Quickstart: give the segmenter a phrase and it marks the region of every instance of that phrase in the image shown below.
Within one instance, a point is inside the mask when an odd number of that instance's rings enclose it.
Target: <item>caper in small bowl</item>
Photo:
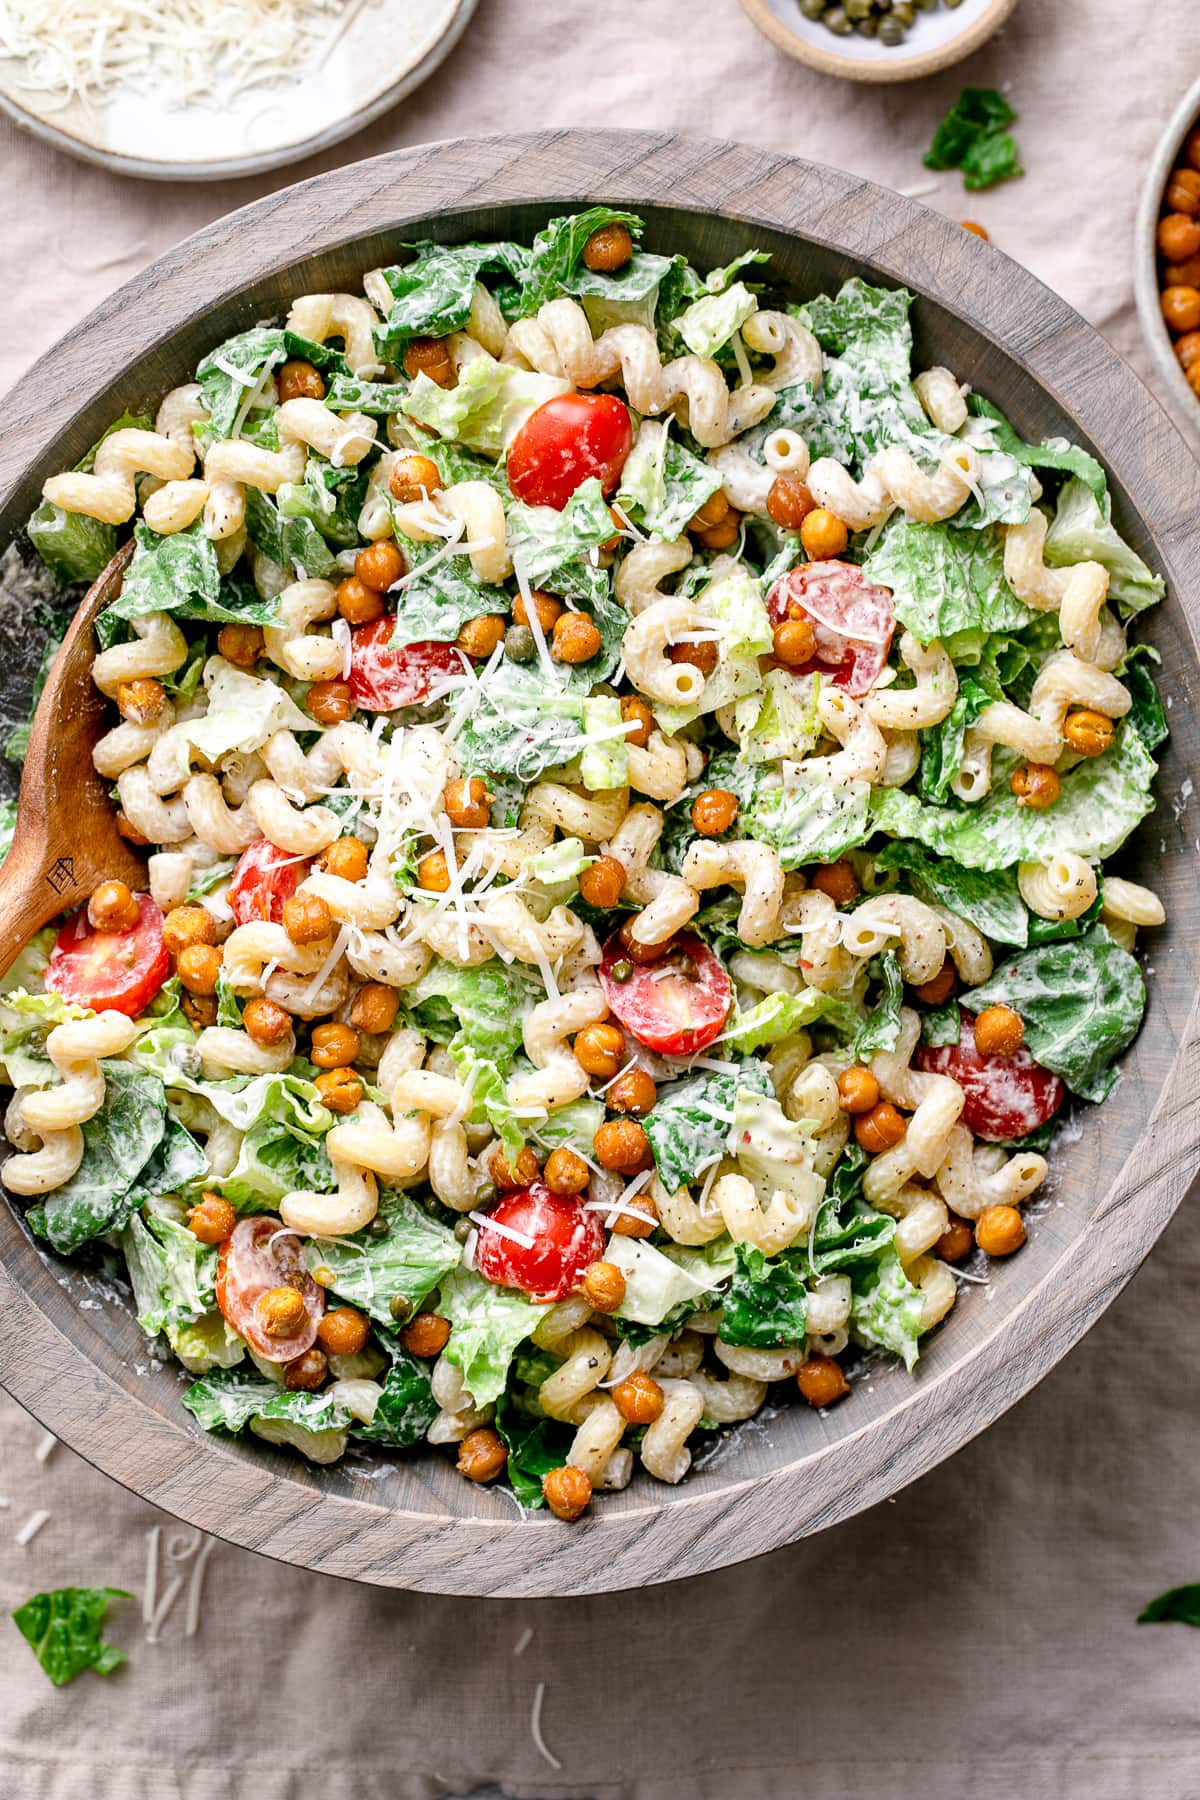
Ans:
[[[786,53],[820,71],[863,82],[888,82],[913,79],[948,67],[972,53],[1006,21],[1017,0],[742,0],[743,7],[760,30]]]

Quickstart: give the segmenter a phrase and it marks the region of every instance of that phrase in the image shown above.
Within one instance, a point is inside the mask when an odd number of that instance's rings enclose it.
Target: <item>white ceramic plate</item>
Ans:
[[[914,79],[952,65],[980,46],[1008,18],[1017,0],[967,0],[953,9],[940,4],[931,12],[919,12],[902,45],[893,48],[855,33],[838,37],[819,21],[808,21],[802,14],[796,0],[741,0],[750,17],[780,49],[820,71],[863,82],[884,82]]]
[[[384,113],[432,73],[466,30],[479,0],[369,0],[357,8],[325,59],[294,82],[251,90],[219,105],[171,107],[166,97],[150,92],[115,93],[101,103],[73,102],[64,109],[45,105],[41,97],[22,85],[25,71],[19,61],[0,61],[0,106],[23,129],[69,153],[122,173],[163,180],[202,180],[258,173],[290,163],[346,138]]]

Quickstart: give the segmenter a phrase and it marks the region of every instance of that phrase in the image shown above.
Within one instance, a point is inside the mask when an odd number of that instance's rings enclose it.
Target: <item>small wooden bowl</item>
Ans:
[[[1184,96],[1160,138],[1142,188],[1135,233],[1135,292],[1142,328],[1182,426],[1200,454],[1200,402],[1183,373],[1161,310],[1156,234],[1165,189],[1172,171],[1180,163],[1183,141],[1200,122],[1200,80],[1196,81]]]
[[[856,82],[881,84],[913,80],[939,72],[968,57],[1000,28],[1013,11],[1018,0],[963,0],[961,7],[919,13],[903,44],[894,48],[855,34],[837,37],[823,23],[804,19],[795,0],[742,0],[743,8],[757,27],[784,53],[820,72]]]
[[[604,199],[642,212],[651,248],[683,252],[705,269],[756,245],[774,253],[772,277],[805,297],[853,276],[914,289],[918,367],[942,362],[998,404],[1027,439],[1067,435],[1099,455],[1110,470],[1116,525],[1170,582],[1171,603],[1146,616],[1147,634],[1160,650],[1173,732],[1159,785],[1164,803],[1123,855],[1122,870],[1162,893],[1170,924],[1152,937],[1149,1013],[1113,1096],[1055,1158],[1053,1186],[1019,1255],[993,1269],[990,1289],[964,1285],[956,1312],[929,1340],[915,1376],[882,1367],[826,1416],[792,1403],[737,1431],[676,1490],[639,1475],[625,1492],[603,1497],[578,1526],[518,1514],[510,1495],[465,1483],[438,1452],[315,1468],[260,1442],[206,1436],[180,1406],[180,1372],[154,1363],[130,1309],[96,1301],[87,1277],[33,1244],[13,1210],[0,1204],[0,1379],[50,1430],[112,1477],[188,1523],[279,1559],[382,1585],[473,1595],[563,1595],[644,1586],[731,1564],[817,1531],[891,1495],[978,1434],[1052,1368],[1120,1291],[1184,1197],[1200,1158],[1200,855],[1181,784],[1200,762],[1200,724],[1185,697],[1199,688],[1200,472],[1155,401],[1097,333],[1019,265],[931,211],[851,175],[740,145],[645,132],[546,130],[530,134],[414,147],[335,171],[257,202],[177,246],[119,290],[47,355],[0,404],[0,546],[18,533],[50,472],[72,465],[122,409],[145,410],[225,337],[284,311],[296,293],[340,290],[414,239],[527,238],[552,215]]]

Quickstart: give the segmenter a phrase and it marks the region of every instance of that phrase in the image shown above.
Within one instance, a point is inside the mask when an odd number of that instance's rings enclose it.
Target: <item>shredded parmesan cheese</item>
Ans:
[[[472,1211],[467,1215],[477,1227],[485,1227],[527,1249],[535,1247],[535,1239],[483,1213]]]
[[[27,1546],[52,1516],[48,1509],[40,1509],[31,1514],[15,1537],[16,1546],[23,1548]]]
[[[562,1763],[546,1746],[541,1729],[541,1716],[545,1691],[545,1682],[539,1682],[535,1689],[530,1722],[531,1733],[535,1746],[548,1764],[558,1771],[563,1767]]]

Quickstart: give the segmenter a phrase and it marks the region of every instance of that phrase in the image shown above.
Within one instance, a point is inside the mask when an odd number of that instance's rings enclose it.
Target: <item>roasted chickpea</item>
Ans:
[[[542,1478],[542,1493],[548,1507],[561,1521],[572,1522],[578,1519],[588,1507],[593,1492],[591,1479],[581,1470],[569,1464],[549,1471]]]
[[[808,557],[814,562],[839,557],[847,547],[849,534],[846,526],[836,515],[824,508],[818,507],[806,515],[800,527],[801,541]]]
[[[823,893],[839,908],[844,908],[852,904],[859,896],[861,888],[852,864],[846,860],[842,859],[832,863],[818,866],[809,874],[809,886],[816,891]]]
[[[1027,806],[1034,810],[1046,810],[1058,800],[1061,790],[1060,778],[1050,765],[1027,763],[1015,769],[1010,776],[1010,788],[1021,806]]]
[[[601,1167],[621,1173],[634,1174],[647,1167],[650,1155],[649,1143],[643,1128],[635,1119],[624,1118],[604,1121],[595,1132],[593,1142],[596,1159]],[[635,1222],[620,1214],[614,1228],[619,1231]],[[638,1196],[639,1208],[644,1201],[647,1209],[653,1204],[644,1196]]]
[[[1179,168],[1173,171],[1167,186],[1164,198],[1166,207],[1173,213],[1181,213],[1194,217],[1200,213],[1200,171],[1193,168]]]
[[[553,627],[551,653],[554,659],[567,664],[576,666],[589,661],[601,650],[601,634],[591,618],[582,612],[568,611],[560,617]]]
[[[869,1113],[880,1101],[880,1090],[878,1080],[869,1069],[859,1066],[852,1066],[841,1073],[836,1081],[841,1109],[852,1116]]]
[[[505,617],[500,614],[484,614],[466,621],[459,632],[455,647],[473,659],[485,659],[492,655],[504,638],[506,627]]]
[[[731,829],[738,815],[739,805],[736,795],[725,789],[714,788],[706,791],[697,796],[691,807],[691,816],[694,829],[700,836],[715,837]]]
[[[357,1059],[361,1049],[360,1035],[352,1026],[337,1022],[327,1022],[314,1027],[311,1036],[311,1061],[320,1068],[329,1070],[351,1066]]]
[[[121,683],[117,690],[117,705],[122,717],[132,723],[142,725],[151,724],[161,716],[166,706],[166,691],[161,682],[150,678],[139,678],[127,683]]]
[[[944,1004],[954,992],[957,984],[957,970],[951,958],[946,957],[939,972],[928,981],[913,987],[914,996],[923,1004],[936,1007]]]
[[[975,1243],[974,1233],[969,1222],[952,1214],[949,1225],[934,1245],[934,1253],[945,1262],[958,1263],[965,1259],[973,1250]]]
[[[698,541],[705,548],[720,550],[730,548],[737,542],[741,529],[741,514],[731,508],[724,518],[718,523],[695,533]]]
[[[620,1415],[627,1423],[635,1425],[649,1425],[661,1416],[665,1403],[665,1393],[660,1385],[649,1373],[637,1371],[611,1389],[611,1396]]]
[[[299,398],[324,399],[326,391],[325,381],[319,371],[308,361],[301,359],[290,359],[283,364],[276,377],[280,404]]]
[[[960,221],[962,228],[985,241],[990,241],[990,235],[984,226],[975,220]]]
[[[701,533],[722,523],[729,515],[732,509],[723,488],[719,488],[689,520],[686,527],[688,532]]]
[[[352,1113],[362,1101],[364,1094],[363,1084],[349,1067],[343,1066],[322,1072],[315,1078],[315,1085],[320,1095],[322,1103],[331,1111],[340,1115]]]
[[[575,1036],[573,1048],[576,1058],[584,1072],[595,1079],[608,1080],[617,1074],[625,1058],[625,1039],[620,1027],[605,1023],[595,1023],[585,1027]]]
[[[1175,344],[1175,352],[1186,374],[1200,363],[1200,330],[1182,336]],[[1200,269],[1198,269],[1198,285],[1200,285]]]
[[[504,1192],[518,1191],[531,1185],[539,1179],[540,1171],[536,1156],[527,1144],[519,1152],[514,1165],[510,1164],[502,1149],[497,1145],[489,1155],[487,1164],[489,1175],[497,1190]]]
[[[339,678],[314,682],[307,692],[305,703],[308,713],[314,720],[323,725],[333,725],[348,720],[354,709],[349,684]]]
[[[650,1236],[660,1223],[656,1205],[648,1194],[642,1193],[622,1208],[609,1228],[614,1235],[641,1239]],[[648,1152],[645,1167],[651,1166],[652,1160]]]
[[[117,809],[115,816],[115,823],[119,834],[123,839],[136,847],[145,847],[149,845],[150,840],[139,831],[123,810]]]
[[[163,933],[165,946],[170,954],[176,956],[189,945],[200,944],[213,945],[216,939],[216,922],[212,914],[202,907],[185,905],[171,909],[165,917]]]
[[[284,1385],[290,1391],[314,1391],[320,1388],[328,1376],[329,1364],[325,1352],[314,1345],[284,1365]]]
[[[236,667],[246,669],[251,668],[262,658],[264,647],[264,637],[262,629],[256,625],[237,623],[223,625],[217,636],[217,647],[219,654]]]
[[[906,1122],[902,1114],[888,1101],[880,1101],[870,1111],[856,1117],[854,1123],[854,1134],[859,1145],[871,1155],[876,1155],[894,1147],[903,1139],[906,1129]]]
[[[587,867],[580,876],[579,884],[581,896],[588,904],[601,909],[610,909],[616,906],[621,897],[626,882],[626,869],[616,857],[603,856]]]
[[[1192,131],[1184,142],[1184,157],[1193,169],[1200,170],[1200,127]]]
[[[670,948],[671,939],[652,944],[643,943],[634,936],[633,929],[637,921],[637,915],[627,919],[620,929],[619,936],[621,944],[629,960],[638,965],[642,965],[660,961]]]
[[[773,653],[778,661],[788,667],[798,668],[811,661],[816,653],[816,639],[812,624],[806,619],[794,619],[788,618],[773,629]]]
[[[773,522],[782,529],[794,532],[799,530],[805,518],[815,509],[816,503],[807,486],[797,473],[777,474],[766,497],[766,511]]]
[[[668,660],[676,664],[692,664],[706,680],[715,670],[719,659],[717,645],[712,642],[702,642],[673,644],[668,647],[667,654]]]
[[[1011,1205],[1000,1204],[984,1208],[975,1223],[975,1238],[979,1248],[991,1257],[1005,1256],[1014,1253],[1026,1240],[1026,1231],[1019,1211]]]
[[[120,880],[110,880],[101,883],[94,889],[89,899],[87,913],[89,922],[96,931],[108,934],[126,933],[135,929],[140,921],[140,908],[137,900],[127,885]]]
[[[1183,212],[1169,213],[1160,220],[1157,231],[1157,246],[1168,261],[1178,263],[1200,253],[1200,223]]]
[[[623,722],[634,724],[632,729],[625,732],[625,742],[643,749],[648,745],[655,723],[653,713],[648,703],[640,697],[626,696],[621,699],[621,715]]]
[[[197,995],[215,995],[222,964],[222,954],[218,948],[200,944],[188,945],[178,956],[176,965],[181,984],[188,992]]]
[[[490,1482],[503,1471],[507,1463],[507,1451],[503,1441],[494,1430],[484,1427],[472,1431],[461,1441],[457,1463],[457,1471],[468,1479],[481,1484]]]
[[[490,810],[486,786],[481,778],[457,778],[449,782],[444,789],[443,800],[446,812],[452,825],[460,829],[482,829],[488,826],[490,819]]]
[[[1171,332],[1187,334],[1200,328],[1200,290],[1194,287],[1174,286],[1163,290],[1160,299],[1164,319]]]
[[[224,1241],[233,1232],[237,1216],[234,1208],[226,1199],[214,1193],[205,1192],[200,1202],[188,1209],[186,1216],[189,1229],[200,1242],[209,1245],[217,1245]]]
[[[455,387],[457,380],[456,368],[448,344],[443,338],[417,337],[410,340],[404,351],[403,360],[404,371],[412,380],[422,373],[439,386],[446,388]]]
[[[596,1311],[606,1314],[614,1313],[624,1299],[626,1291],[625,1277],[616,1265],[606,1261],[598,1261],[586,1271],[581,1286],[582,1295]]]
[[[1200,289],[1200,254],[1179,264],[1164,264],[1160,287],[1169,287],[1180,286]]]
[[[561,1146],[552,1151],[546,1161],[543,1172],[544,1183],[551,1191],[563,1195],[575,1195],[581,1193],[587,1188],[590,1178],[590,1171],[586,1162],[572,1150]]]
[[[217,1024],[217,1003],[214,996],[198,996],[185,992],[181,996],[181,1008],[190,1025],[197,1032]]]
[[[563,603],[553,596],[541,590],[533,590],[531,594],[535,615],[544,635],[549,636],[564,611]],[[530,623],[530,614],[523,595],[518,594],[513,604],[512,616],[515,625],[527,627]]]
[[[657,1090],[653,1078],[644,1070],[631,1068],[618,1076],[607,1089],[605,1095],[606,1105],[611,1111],[639,1116],[644,1116],[652,1110],[657,1098]]]
[[[353,626],[370,622],[380,617],[385,609],[383,595],[367,585],[356,574],[344,578],[339,582],[336,591],[336,603],[340,616]]]
[[[797,1386],[802,1397],[813,1407],[822,1408],[830,1406],[849,1392],[849,1385],[840,1364],[834,1358],[823,1355],[809,1355],[797,1373]]]
[[[587,240],[582,251],[582,261],[587,268],[595,272],[612,273],[626,266],[631,260],[633,253],[633,239],[627,226],[619,221],[598,228]]]
[[[429,457],[415,453],[399,456],[394,463],[389,478],[389,490],[394,498],[402,502],[416,502],[439,491],[443,485],[437,466]]]
[[[366,846],[356,837],[343,837],[330,844],[318,862],[318,866],[328,873],[353,883],[361,881],[367,873],[368,857]]]
[[[294,1287],[282,1285],[263,1292],[254,1303],[254,1310],[263,1331],[272,1338],[286,1338],[293,1335],[303,1327],[308,1317],[305,1302],[300,1292]]]
[[[1062,734],[1066,744],[1077,754],[1088,758],[1102,755],[1112,744],[1114,732],[1113,721],[1103,713],[1090,709],[1081,709],[1069,714],[1062,728]]]
[[[325,1312],[317,1326],[317,1340],[327,1353],[343,1357],[357,1356],[364,1349],[369,1335],[369,1321],[360,1311],[347,1306],[340,1306]]]
[[[356,994],[350,1008],[349,1023],[362,1033],[377,1035],[391,1030],[399,1008],[399,995],[396,990],[380,982],[367,982]]]
[[[420,889],[431,892],[448,892],[451,885],[450,869],[445,851],[438,848],[423,855],[417,862],[417,879]]]
[[[407,571],[407,563],[403,554],[394,542],[388,539],[381,539],[369,545],[357,553],[355,560],[355,575],[366,588],[385,594]]]
[[[447,1319],[431,1311],[423,1311],[414,1315],[403,1328],[400,1335],[402,1345],[411,1354],[424,1359],[429,1359],[440,1355],[451,1337],[451,1328]]]
[[[1024,1039],[1023,1021],[1018,1013],[1006,1005],[992,1005],[979,1012],[974,1022],[974,1039],[976,1048],[981,1054],[1012,1057],[1020,1049]]]
[[[243,1027],[254,1042],[267,1047],[272,1047],[285,1042],[292,1030],[292,1017],[286,1010],[273,1001],[263,996],[256,996],[249,1001],[243,1011],[242,1018]]]
[[[285,932],[293,944],[301,946],[322,942],[332,935],[333,919],[327,903],[314,894],[298,893],[285,900],[282,911],[282,921]]]

